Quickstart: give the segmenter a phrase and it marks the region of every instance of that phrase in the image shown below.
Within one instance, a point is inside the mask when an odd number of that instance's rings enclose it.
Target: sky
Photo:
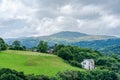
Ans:
[[[41,36],[48,35],[63,31],[73,31],[90,34],[95,35],[111,35],[120,36],[120,4],[119,6],[120,0],[0,0],[0,37],[7,38],[25,37],[36,36]]]

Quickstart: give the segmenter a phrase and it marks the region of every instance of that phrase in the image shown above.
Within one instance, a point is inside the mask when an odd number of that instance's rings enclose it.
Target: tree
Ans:
[[[38,51],[41,52],[46,53],[48,49],[48,43],[43,41],[40,41],[37,47]]]
[[[56,77],[56,80],[88,80],[87,77],[87,76],[84,72],[76,71],[68,70],[64,72],[59,72]]]
[[[1,75],[0,80],[25,80],[19,77],[14,74],[5,74],[5,73]]]
[[[0,52],[2,50],[6,50],[7,48],[7,46],[2,38],[0,38]]]
[[[50,80],[48,76],[42,75],[28,75],[27,78],[27,80]]]
[[[72,60],[73,59],[73,55],[69,48],[65,47],[63,49],[62,47],[59,51],[58,49],[57,55],[62,58],[66,60]]]
[[[57,45],[59,44],[55,44],[54,47],[54,52],[56,52],[62,48],[66,46],[62,44]]]
[[[89,76],[93,79],[91,80],[119,80],[118,77],[115,72],[110,71],[106,70],[94,70],[90,72],[91,76]]]
[[[18,72],[14,70],[12,70],[8,68],[4,68],[0,69],[0,80],[27,80],[26,77],[23,72]]]
[[[13,42],[9,49],[16,50],[26,50],[26,47],[24,46],[21,47],[21,42],[17,40]]]
[[[19,50],[20,48],[20,41],[16,40],[17,41],[14,41],[12,45],[15,50]]]

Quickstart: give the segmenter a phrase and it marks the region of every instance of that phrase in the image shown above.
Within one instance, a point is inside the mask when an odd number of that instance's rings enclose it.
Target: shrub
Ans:
[[[73,71],[69,70],[67,71],[58,73],[56,78],[58,79],[56,80],[87,80],[86,76],[88,76],[83,72],[77,71]]]
[[[82,68],[81,62],[80,64],[79,62],[72,60],[74,61],[70,61],[70,63],[72,66],[76,66],[77,67]]]
[[[62,49],[58,50],[57,55],[62,58],[66,60],[72,60],[73,59],[73,55],[69,48],[60,48]]]
[[[0,76],[0,80],[25,80],[19,77],[14,74],[7,74],[5,73]]]
[[[42,75],[36,75],[38,76],[32,75],[28,75],[27,78],[27,80],[50,80],[49,77]]]

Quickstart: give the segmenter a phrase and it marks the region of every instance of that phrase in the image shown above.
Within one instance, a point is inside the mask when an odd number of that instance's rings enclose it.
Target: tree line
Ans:
[[[9,49],[9,50],[27,50],[26,46],[22,46],[20,41],[18,40],[13,41],[13,43],[11,45],[6,44],[5,41],[2,38],[0,38],[0,51],[6,50]],[[47,42],[41,41],[39,42],[39,44],[37,45],[37,47],[35,47],[35,49],[37,49],[38,52],[43,52],[43,53],[46,53],[48,49],[48,45]],[[33,49],[34,49],[34,48]]]
[[[6,68],[2,68],[1,70],[0,68],[0,80],[119,80],[119,79],[116,74],[117,73],[106,70],[96,70],[84,72],[78,71],[69,70],[62,72],[58,72],[55,76],[51,77],[50,77],[43,75],[34,75],[32,74],[26,75],[22,72],[17,72],[17,71]]]
[[[81,68],[82,66],[81,67],[81,62],[85,59],[93,59],[95,60],[95,64],[97,68],[97,70],[103,71],[108,71],[108,73],[105,73],[103,72],[105,76],[104,77],[106,78],[110,70],[111,74],[114,72],[115,72],[115,75],[118,74],[120,75],[120,58],[115,54],[114,54],[107,56],[102,55],[101,53],[95,50],[94,50],[87,48],[81,48],[77,46],[73,46],[60,44],[55,44],[54,46],[50,47],[49,47],[47,42],[43,41],[38,42],[40,43],[33,49],[36,49],[37,52],[47,53],[48,49],[53,49],[53,53],[58,56],[65,60],[65,61],[73,66],[75,66]],[[21,46],[21,45],[20,41],[15,41],[11,44],[13,45],[7,45],[3,39],[1,37],[0,39],[0,51],[3,50],[8,50],[6,49],[15,50],[26,50],[28,49],[24,46]],[[78,76],[80,74],[84,72],[80,72],[80,73],[75,71],[74,73],[74,72],[74,71],[65,71],[67,72],[59,73],[58,72],[57,77],[60,77],[60,79],[61,80],[76,80],[74,79],[81,80],[88,80],[90,79],[76,79],[78,78],[72,79],[72,78],[70,79],[70,76],[69,75],[73,76]],[[85,73],[86,75],[90,77],[96,75],[95,77],[98,76],[96,79],[91,79],[94,80],[118,80],[116,79],[110,79],[112,78],[105,79],[97,79],[98,77],[102,75],[103,77],[102,73],[100,72],[98,72],[99,74],[97,74],[97,71],[95,73],[89,72],[89,74]],[[65,79],[62,79],[62,78],[63,77],[65,77]],[[34,79],[29,79],[32,80],[36,80]],[[34,77],[33,74],[32,76]],[[35,79],[38,80],[40,79]],[[74,75],[75,74],[76,74],[77,75]],[[99,75],[100,73],[101,75]],[[62,77],[61,77],[59,76],[62,76]],[[92,74],[94,75],[91,75]],[[69,76],[69,79],[68,78]]]

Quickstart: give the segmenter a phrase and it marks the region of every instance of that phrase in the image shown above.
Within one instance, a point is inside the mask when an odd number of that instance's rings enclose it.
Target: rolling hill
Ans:
[[[62,32],[60,32],[49,36],[51,37],[64,38],[71,38],[69,39],[74,38],[89,36],[90,35],[82,33],[76,32],[64,31]]]
[[[70,70],[79,70],[83,71],[83,70],[79,68],[73,67],[68,64],[62,59],[54,55],[47,54],[43,53],[32,52],[26,51],[16,51],[6,50],[8,51],[4,51],[0,52],[0,68],[9,68],[14,69],[18,71],[24,71],[25,74],[33,74],[38,75],[38,74],[50,76],[56,76],[54,75],[60,71],[64,71],[69,69]]]
[[[120,44],[115,44],[117,45],[114,45],[106,47],[99,49],[99,51],[105,54],[116,54],[120,55]]]
[[[70,44],[72,45],[86,48],[91,48],[99,51],[103,53],[104,54],[109,54],[113,53],[116,54],[120,54],[119,51],[120,53],[120,38],[115,38],[117,39],[111,39],[103,40],[99,40],[87,41],[83,41]]]
[[[31,48],[36,46],[37,44],[38,46],[39,41],[42,40],[47,41],[50,46],[54,45],[55,44],[68,44],[84,41],[89,41],[98,40],[102,40],[113,39],[117,37],[112,36],[98,35],[90,35],[82,33],[76,32],[66,31],[62,31],[64,32],[61,32],[47,36],[33,37],[18,38],[12,39],[5,39],[5,40],[8,44],[12,44],[12,42],[16,40],[20,40],[22,45],[26,46],[27,48]]]

